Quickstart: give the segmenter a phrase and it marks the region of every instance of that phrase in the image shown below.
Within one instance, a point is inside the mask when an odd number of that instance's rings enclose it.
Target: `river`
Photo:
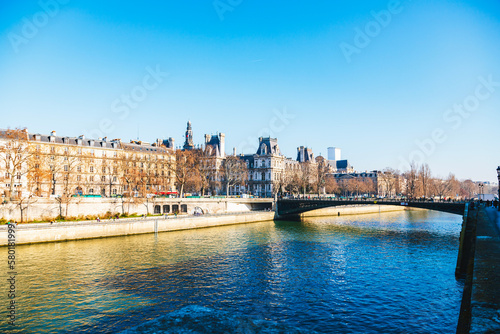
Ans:
[[[16,327],[7,324],[7,268],[0,273],[0,278],[5,287],[0,300],[0,332],[23,333],[161,333],[200,333],[455,333],[463,285],[454,279],[461,216],[429,211],[406,211],[390,213],[307,219],[301,222],[278,221],[173,232],[89,240],[16,246]],[[4,263],[7,267],[7,248],[3,248]]]

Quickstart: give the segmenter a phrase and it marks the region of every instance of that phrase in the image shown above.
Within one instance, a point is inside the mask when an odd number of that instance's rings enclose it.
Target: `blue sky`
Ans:
[[[316,155],[326,155],[328,146],[341,147],[343,156],[359,171],[389,167],[403,169],[409,160],[428,163],[436,176],[446,177],[451,171],[461,178],[496,181],[496,168],[500,163],[500,1],[353,1],[277,2],[237,0],[203,1],[109,1],[47,0],[42,1],[2,1],[0,5],[0,128],[27,127],[30,132],[47,133],[55,129],[59,135],[106,136],[110,138],[153,140],[172,136],[181,146],[187,120],[192,120],[195,142],[202,143],[204,133],[225,132],[227,153],[237,146],[239,153],[254,153],[260,135],[277,137],[283,154],[295,158],[297,146],[310,146]]]

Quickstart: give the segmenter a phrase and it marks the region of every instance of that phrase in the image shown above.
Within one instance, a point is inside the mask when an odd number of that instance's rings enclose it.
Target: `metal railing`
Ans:
[[[463,204],[468,203],[471,201],[457,200],[443,200],[445,199],[437,200],[412,199],[402,198],[371,198],[359,197],[349,198],[327,197],[283,197],[278,199],[278,201],[283,200],[308,201],[326,201],[349,202],[376,202],[399,203],[403,202],[422,203],[450,203]]]

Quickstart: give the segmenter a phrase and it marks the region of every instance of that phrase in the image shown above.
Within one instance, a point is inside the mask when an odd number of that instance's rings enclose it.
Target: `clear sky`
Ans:
[[[226,153],[237,147],[239,153],[255,153],[259,135],[277,137],[282,153],[295,158],[297,146],[310,146],[316,155],[326,155],[329,146],[342,147],[342,155],[359,171],[390,167],[404,169],[404,161],[427,162],[435,175],[445,177],[452,171],[459,179],[496,180],[496,168],[500,163],[500,3],[496,0],[452,1],[439,0],[399,1],[290,1],[273,2],[257,0],[175,1],[94,1],[72,0],[0,1],[0,128],[27,127],[30,132],[47,134],[53,129],[60,135],[102,137],[153,141],[157,138],[174,137],[177,145],[182,145],[186,122],[192,120],[195,143],[202,144],[204,134],[226,133]]]

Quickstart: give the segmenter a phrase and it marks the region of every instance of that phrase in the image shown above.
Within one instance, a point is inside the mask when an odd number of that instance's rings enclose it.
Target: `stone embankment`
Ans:
[[[163,216],[143,218],[93,221],[74,222],[27,224],[18,224],[15,230],[15,245],[35,243],[65,241],[83,239],[98,238],[129,235],[203,228],[236,224],[241,224],[274,220],[274,212],[270,211],[254,212],[232,213],[213,215],[191,216]],[[0,227],[0,246],[6,246],[8,242],[7,224]]]
[[[148,199],[112,198],[104,198],[74,197],[67,203],[61,203],[55,198],[44,198],[32,199],[29,205],[23,202],[23,221],[50,221],[59,216],[70,217],[102,216],[108,213],[116,214],[133,213],[140,215],[158,213],[162,214],[178,212],[192,214],[196,210],[201,210],[205,213],[216,214],[231,212],[239,212],[272,209],[273,199],[263,198],[181,198],[152,198]],[[21,222],[21,212],[19,203],[13,202],[11,203],[0,204],[0,219]]]
[[[371,205],[350,205],[327,208],[319,209],[306,212],[300,214],[300,218],[320,217],[325,216],[337,216],[352,215],[367,214],[389,212],[401,211],[410,210],[420,210],[418,209],[408,208],[404,206],[378,205],[375,204]]]

